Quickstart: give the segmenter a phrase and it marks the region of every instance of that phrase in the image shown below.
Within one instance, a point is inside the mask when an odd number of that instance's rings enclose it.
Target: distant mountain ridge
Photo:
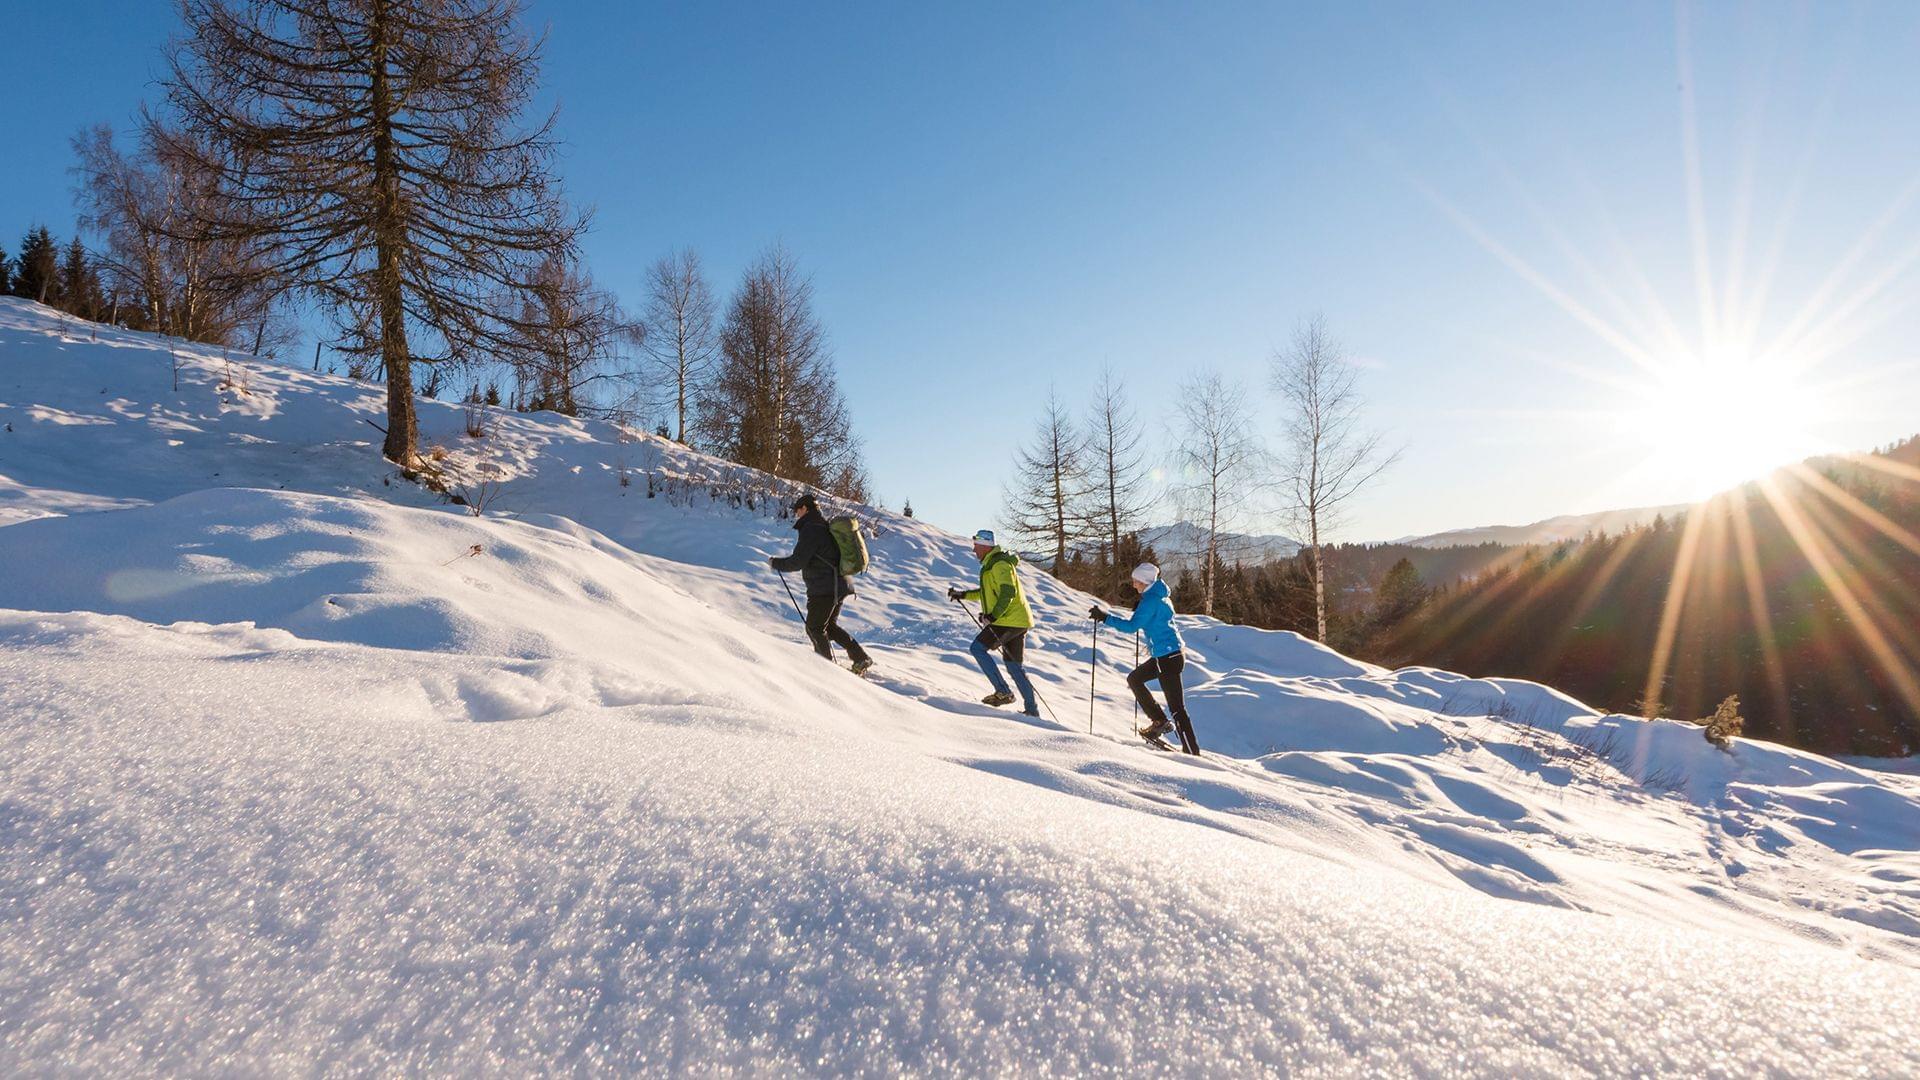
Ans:
[[[1195,523],[1183,520],[1170,524],[1150,527],[1140,530],[1142,543],[1153,548],[1162,565],[1171,568],[1184,568],[1198,565],[1207,545],[1205,531]],[[1262,563],[1290,557],[1298,553],[1303,545],[1293,538],[1277,534],[1247,534],[1224,532],[1219,536],[1219,549],[1225,562]]]
[[[1558,516],[1523,525],[1503,525],[1472,527],[1400,538],[1390,542],[1425,548],[1437,548],[1494,543],[1509,546],[1556,543],[1598,533],[1616,534],[1651,523],[1658,516],[1670,518],[1689,509],[1692,504],[1681,503]]]
[[[1616,534],[1651,523],[1658,515],[1672,518],[1690,508],[1687,503],[1554,516],[1525,525],[1474,526],[1383,541],[1367,541],[1369,545],[1394,544],[1425,548],[1468,547],[1491,543],[1509,546],[1556,543],[1598,533]],[[1142,542],[1152,547],[1165,566],[1179,568],[1193,565],[1205,547],[1205,531],[1195,523],[1183,520],[1169,524],[1148,527],[1140,531]],[[1294,556],[1305,546],[1301,541],[1282,534],[1222,533],[1219,546],[1226,562],[1262,563]]]

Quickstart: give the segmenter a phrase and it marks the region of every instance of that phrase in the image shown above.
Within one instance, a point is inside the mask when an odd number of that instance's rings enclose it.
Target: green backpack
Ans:
[[[862,573],[869,565],[869,557],[859,520],[851,516],[830,519],[829,528],[840,552],[839,569],[841,574],[850,576]]]

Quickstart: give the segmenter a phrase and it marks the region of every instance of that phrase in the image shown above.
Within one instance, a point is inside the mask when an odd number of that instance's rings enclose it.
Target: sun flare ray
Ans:
[[[1920,716],[1920,680],[1889,641],[1840,571],[1825,544],[1788,494],[1782,491],[1772,477],[1760,481],[1760,489],[1817,575],[1833,597],[1851,626],[1912,715]]]
[[[1671,664],[1675,642],[1680,628],[1680,617],[1685,607],[1702,531],[1704,514],[1694,513],[1686,516],[1683,535],[1677,552],[1662,611],[1642,700],[1650,702],[1660,700]]]

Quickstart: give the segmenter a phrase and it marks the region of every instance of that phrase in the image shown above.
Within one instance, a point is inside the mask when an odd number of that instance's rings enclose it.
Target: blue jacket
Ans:
[[[1168,588],[1164,580],[1157,580],[1142,594],[1132,617],[1126,617],[1110,612],[1103,625],[1129,634],[1138,631],[1145,632],[1151,655],[1158,658],[1183,650],[1183,642],[1174,623],[1175,614]]]

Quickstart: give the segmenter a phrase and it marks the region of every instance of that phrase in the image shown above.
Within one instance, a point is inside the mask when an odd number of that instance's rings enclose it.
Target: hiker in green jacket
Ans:
[[[999,648],[1013,682],[1020,692],[1025,716],[1039,716],[1035,692],[1024,669],[1024,637],[1033,624],[1017,575],[1019,556],[996,545],[993,531],[982,529],[973,536],[973,552],[981,564],[978,589],[949,588],[948,595],[951,600],[975,600],[982,604],[981,630],[969,650],[995,690],[982,700],[985,704],[998,706],[1012,703],[1015,699],[990,653]]]

